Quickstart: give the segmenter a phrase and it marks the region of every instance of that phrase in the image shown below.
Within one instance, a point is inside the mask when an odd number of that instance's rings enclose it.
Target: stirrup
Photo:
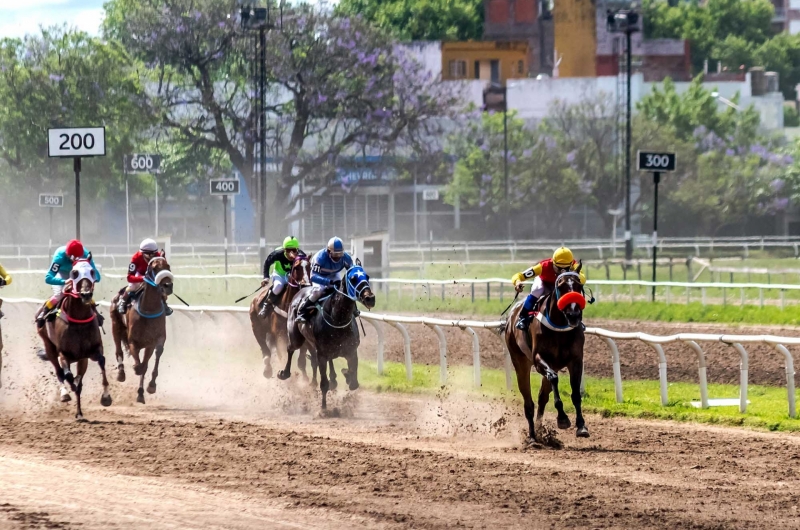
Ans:
[[[257,313],[258,317],[262,318],[262,319],[267,317],[269,312],[269,309],[272,304],[267,300],[265,299],[260,306],[259,312]]]
[[[527,315],[521,315],[518,319],[515,327],[520,330],[525,331],[529,327],[532,320],[533,314],[529,314]]]
[[[127,311],[128,305],[127,301],[123,300],[119,300],[118,304],[116,309],[118,313],[124,315]]]

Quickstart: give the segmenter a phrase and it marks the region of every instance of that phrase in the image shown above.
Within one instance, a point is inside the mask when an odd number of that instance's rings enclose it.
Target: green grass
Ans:
[[[699,385],[690,383],[669,383],[667,406],[661,406],[659,381],[623,381],[623,403],[616,403],[613,379],[586,377],[587,394],[583,400],[584,411],[608,417],[619,416],[635,418],[658,419],[745,427],[775,431],[800,432],[800,420],[788,418],[787,392],[785,388],[750,385],[748,389],[749,404],[746,414],[738,413],[738,407],[716,407],[704,410],[691,407],[690,401],[700,401]],[[434,395],[442,391],[438,366],[413,365],[413,381],[407,381],[403,363],[385,362],[383,376],[378,376],[375,362],[359,361],[359,380],[362,386],[378,392],[396,392],[429,394]],[[482,385],[478,390],[472,386],[473,370],[466,366],[451,366],[448,370],[448,382],[445,389],[462,392],[471,398],[486,399],[501,399],[514,406],[522,407],[514,375],[512,391],[505,388],[505,374],[502,370],[482,369]],[[736,398],[739,394],[738,386],[710,384],[708,388],[710,398]],[[561,377],[559,386],[568,414],[575,413],[569,397],[571,392],[568,378]],[[555,412],[552,396],[546,411],[551,414]],[[538,376],[534,376],[534,394],[538,393]]]

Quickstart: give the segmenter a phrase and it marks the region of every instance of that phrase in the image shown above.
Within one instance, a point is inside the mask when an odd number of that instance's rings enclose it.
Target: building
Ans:
[[[504,42],[515,41],[524,41],[528,43],[528,75],[534,77],[539,74],[552,75],[554,65],[553,56],[553,23],[550,5],[547,0],[484,0],[484,40]]]
[[[592,77],[596,76],[597,23],[595,12],[595,4],[593,0],[560,0],[555,5],[553,12],[555,57],[556,67],[554,71],[554,77]]]
[[[475,79],[494,83],[505,84],[507,79],[515,79],[527,77],[529,65],[529,47],[527,41],[511,41],[503,42],[481,41],[482,42],[470,41],[466,42],[443,42],[441,46],[442,74],[442,80],[454,80]]]

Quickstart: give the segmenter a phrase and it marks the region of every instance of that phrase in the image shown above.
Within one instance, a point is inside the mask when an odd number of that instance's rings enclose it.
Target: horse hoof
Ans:
[[[87,421],[83,416],[82,414],[77,414],[76,417],[76,422],[81,423],[87,422]]]
[[[69,393],[66,393],[62,394],[60,399],[62,403],[65,403],[71,401],[71,397]]]
[[[355,381],[349,385],[349,389],[352,391],[356,390],[358,389],[360,385],[359,385],[358,381]]]
[[[147,390],[147,392],[150,394],[155,394],[157,389],[156,383],[152,382],[148,385]]]
[[[146,371],[146,367],[142,364],[140,364],[134,366],[134,371],[135,375],[139,376],[144,375]]]
[[[562,430],[567,429],[571,427],[571,422],[568,417],[563,417],[565,418],[558,418],[557,421],[557,427]]]
[[[267,362],[265,362],[265,364],[263,372],[263,376],[268,379],[272,378],[272,369],[271,365]]]
[[[125,370],[119,370],[117,377],[117,381],[120,382],[125,382],[126,380],[126,375],[124,371]]]
[[[39,359],[43,361],[48,361],[48,358],[45,350],[44,349],[40,349],[38,350],[37,350],[36,354]]]
[[[588,429],[584,426],[580,427],[576,430],[576,437],[581,438],[589,438],[590,436]]]
[[[144,393],[143,389],[140,388],[137,393],[137,403],[145,404]]]
[[[330,391],[334,391],[338,388],[338,384],[336,380],[335,379],[331,379],[329,383],[329,389]]]
[[[109,407],[112,403],[112,399],[110,395],[106,396],[102,396],[100,401],[102,406],[107,407]]]
[[[285,370],[280,370],[277,374],[277,378],[281,380],[288,380],[291,374],[286,372]]]

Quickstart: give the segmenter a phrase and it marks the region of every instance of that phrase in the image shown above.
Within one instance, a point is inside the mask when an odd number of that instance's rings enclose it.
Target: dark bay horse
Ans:
[[[536,440],[550,392],[553,391],[557,413],[557,424],[560,429],[567,429],[572,425],[564,410],[558,386],[558,371],[567,368],[570,377],[571,397],[576,413],[576,437],[589,437],[581,409],[581,396],[580,389],[583,372],[583,360],[585,336],[582,315],[586,302],[579,274],[581,266],[574,272],[565,272],[557,277],[554,292],[547,296],[540,305],[540,312],[525,332],[512,325],[505,325],[504,336],[516,373],[518,386],[524,400],[524,413],[529,425],[530,437]],[[538,401],[539,408],[534,425],[534,405],[531,394],[531,370],[533,366],[542,377]],[[522,305],[518,304],[508,316],[508,322],[515,322]]]
[[[60,384],[68,384],[76,396],[77,409],[76,419],[83,419],[81,404],[82,383],[90,359],[98,363],[102,372],[103,390],[101,401],[102,406],[110,406],[112,402],[108,387],[100,328],[92,302],[96,273],[88,261],[82,260],[75,263],[68,282],[64,290],[64,298],[57,318],[36,331],[43,341],[47,358],[52,364]],[[72,374],[69,366],[74,363],[79,364],[77,377]]]
[[[311,286],[309,257],[299,254],[294,261],[285,286],[278,302],[266,318],[259,318],[258,313],[264,299],[268,293],[268,289],[263,289],[251,302],[249,312],[252,330],[261,350],[264,367],[263,374],[265,378],[272,378],[272,372],[271,358],[281,351],[285,351],[288,345],[287,322],[287,312],[292,301],[296,294],[304,287]],[[305,377],[306,359],[305,352],[301,352],[297,362]]]
[[[123,358],[123,347],[134,359],[134,373],[140,376],[140,382],[137,394],[137,402],[144,404],[144,382],[149,360],[155,351],[156,358],[147,392],[151,394],[155,393],[159,364],[166,340],[166,298],[172,294],[174,277],[165,257],[155,257],[149,263],[144,279],[144,285],[124,316],[115,311],[111,310],[112,334],[116,349],[116,357],[118,364],[118,381],[125,381]],[[119,293],[112,301],[112,309],[118,303]],[[144,349],[144,361],[140,360],[140,352]]]
[[[357,261],[357,265],[347,270],[342,286],[335,289],[333,293],[319,301],[316,313],[308,318],[307,322],[296,322],[297,313],[300,303],[311,293],[311,288],[305,288],[295,297],[290,306],[287,326],[289,341],[286,367],[277,374],[279,379],[284,380],[290,377],[291,363],[294,352],[302,346],[306,344],[317,359],[320,374],[320,388],[322,396],[322,411],[327,409],[327,393],[330,387],[327,371],[329,366],[333,369],[332,360],[341,356],[347,360],[348,368],[342,371],[350,390],[355,390],[359,387],[358,378],[358,362],[357,349],[360,343],[359,332],[356,321],[357,311],[356,302],[360,302],[368,308],[375,307],[375,296],[371,289],[368,276]]]

